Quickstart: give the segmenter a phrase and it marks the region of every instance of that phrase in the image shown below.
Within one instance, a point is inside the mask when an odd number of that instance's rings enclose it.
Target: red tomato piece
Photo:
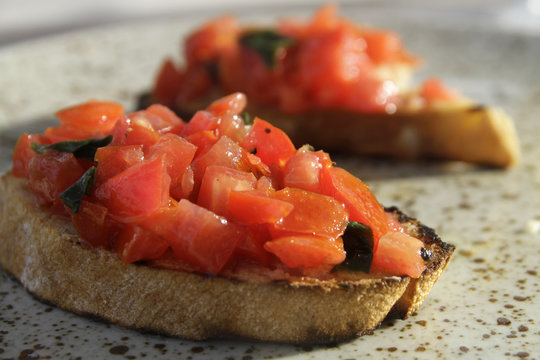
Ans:
[[[237,115],[241,113],[245,108],[247,104],[247,98],[244,93],[238,92],[229,95],[221,98],[213,102],[207,107],[207,111],[209,111],[220,117],[226,114]]]
[[[323,166],[320,162],[319,158],[316,153],[300,149],[299,149],[296,154],[289,158],[283,170],[283,185],[287,187],[293,187],[314,192],[320,192],[320,187],[319,176]]]
[[[25,133],[20,136],[16,144],[13,152],[12,161],[12,174],[17,177],[21,177],[25,178],[28,177],[28,167],[30,160],[38,154],[30,148],[32,143],[42,144],[46,141],[41,135],[37,134],[31,134]]]
[[[237,22],[235,18],[231,16],[222,16],[204,25],[195,32],[188,36],[185,42],[185,51],[188,64],[207,63],[215,61],[220,57],[223,52],[236,44],[236,36],[239,30]]]
[[[405,232],[405,230],[403,226],[401,224],[398,219],[391,215],[393,214],[387,213],[385,212],[387,219],[388,227],[388,231],[391,232]]]
[[[183,130],[182,134],[184,138],[202,131],[211,131],[215,130],[218,124],[218,117],[212,113],[204,110],[200,110],[195,113],[191,119],[186,125]]]
[[[431,102],[439,100],[444,101],[450,101],[456,99],[458,96],[458,94],[452,90],[446,87],[439,79],[435,78],[430,78],[425,80],[420,90],[420,94],[427,102]]]
[[[171,179],[171,183],[170,188],[172,196],[178,199],[184,196],[184,192],[182,189],[182,182],[184,174],[194,157],[197,150],[197,147],[178,135],[172,134],[166,134],[161,136],[158,142],[150,147],[147,155],[147,159],[151,159],[163,156],[167,167],[167,171]]]
[[[89,133],[96,132],[106,133],[113,129],[116,122],[124,113],[124,107],[117,103],[105,101],[91,101],[63,109],[55,113],[56,116],[63,125],[68,125],[80,129]]]
[[[188,166],[181,180],[181,184],[182,198],[191,199],[192,199],[192,195],[194,188],[194,174],[191,166]]]
[[[387,63],[399,61],[403,59],[403,46],[401,40],[397,34],[391,32],[378,30],[367,30],[369,31],[362,32],[361,35],[365,42],[366,46],[366,52],[374,63]]]
[[[97,149],[94,160],[98,163],[96,171],[96,183],[101,183],[125,170],[130,167],[144,160],[143,145],[130,145],[120,146],[108,145],[110,146],[101,147]]]
[[[255,153],[267,166],[275,165],[279,168],[282,168],[290,157],[291,157],[296,153],[296,149],[288,136],[281,130],[275,127],[262,119],[256,118],[252,128],[242,143],[241,146],[249,152]]]
[[[274,239],[265,243],[264,248],[268,251],[274,254],[285,264],[291,268],[303,267],[306,268],[312,268],[327,264],[335,265],[345,261],[345,253],[341,238],[335,240],[323,237],[308,235],[295,235],[293,236],[287,236]]]
[[[83,175],[85,170],[71,153],[59,152],[52,150],[48,150],[42,155],[36,156],[31,159],[28,166],[28,185],[38,197],[38,202],[42,205],[50,205],[52,212],[65,213],[64,207],[62,202],[58,196],[60,194],[73,184]]]
[[[235,251],[235,256],[244,259],[249,259],[264,265],[269,266],[278,259],[271,253],[265,250],[264,245],[267,241],[272,240],[266,226],[258,225],[250,225],[248,229],[247,235],[240,240]]]
[[[379,239],[379,245],[373,256],[370,272],[397,275],[407,275],[413,278],[418,278],[426,268],[425,260],[423,260],[420,252],[424,245],[421,241],[403,232],[389,232]]]
[[[90,138],[100,138],[104,137],[104,134],[100,132],[89,132],[76,127],[71,125],[61,125],[56,127],[50,127],[45,130],[44,135],[48,143],[55,143],[65,141],[78,140],[82,140]]]
[[[183,71],[178,70],[171,59],[166,59],[158,73],[152,93],[153,97],[160,103],[170,106],[174,106],[176,97],[181,88],[183,81],[185,75]]]
[[[185,139],[196,146],[197,146],[197,151],[195,155],[196,158],[204,154],[217,142],[218,138],[212,130],[206,130],[200,131],[195,133],[191,135],[186,136]]]
[[[245,224],[273,224],[277,222],[290,214],[294,207],[291,203],[270,197],[256,190],[250,191],[235,191],[230,191],[228,202],[228,213],[230,217]]]
[[[162,157],[141,162],[132,166],[115,176],[109,179],[95,188],[94,195],[99,202],[108,208],[111,215],[118,217],[123,221],[131,221],[141,217],[148,216],[156,211],[160,208],[167,205],[169,200],[169,191],[170,181],[164,161]]]
[[[111,241],[112,237],[116,231],[117,226],[114,221],[110,220],[107,216],[108,211],[106,207],[89,201],[83,200],[77,213],[70,212],[71,218],[77,232],[82,239],[87,242],[96,247],[102,247],[108,249],[111,247]]]
[[[219,215],[228,215],[228,211],[229,195],[232,190],[250,190],[254,189],[256,180],[253,174],[221,166],[212,165],[207,167],[201,183],[197,204],[206,208],[214,212]]]
[[[153,104],[144,111],[149,114],[156,116],[151,118],[155,120],[151,122],[155,129],[161,134],[172,133],[179,135],[185,125],[184,121],[180,118],[171,110],[167,107],[163,105],[159,104]]]
[[[174,99],[176,105],[180,105],[188,103],[197,99],[206,94],[212,88],[212,76],[209,71],[207,64],[189,64],[183,75],[181,86],[178,91]]]
[[[148,118],[148,114],[142,111],[134,113],[122,117],[118,120],[113,131],[113,140],[112,145],[142,145],[145,152],[149,149],[150,146],[158,142],[160,137],[159,133],[154,128]]]
[[[120,256],[123,262],[127,264],[142,260],[151,260],[156,259],[163,255],[169,246],[167,242],[162,238],[151,232],[139,226],[133,225],[125,225],[119,232],[115,240],[115,250]]]
[[[374,251],[376,251],[379,238],[388,231],[388,220],[383,207],[377,200],[366,184],[342,168],[333,167],[324,170],[322,178],[322,192],[344,203],[349,213],[349,221],[356,221],[368,226],[372,229],[374,237]]]
[[[348,213],[342,203],[328,196],[318,194],[294,188],[285,188],[272,194],[273,198],[292,203],[294,207],[290,214],[281,221],[273,225],[270,230],[273,237],[295,234],[306,234],[336,238],[342,235],[347,225],[348,219]]]
[[[244,165],[243,161],[243,150],[237,143],[225,136],[223,136],[205,153],[193,161],[191,165],[194,173],[195,187],[195,191],[197,191],[206,169],[208,166],[215,165],[236,169],[240,168]]]
[[[183,198],[178,204],[178,212],[175,221],[170,223],[170,227],[166,237],[174,253],[179,259],[195,266],[199,268],[201,272],[213,274],[217,274],[231,258],[239,242],[245,235],[241,228],[212,212]]]

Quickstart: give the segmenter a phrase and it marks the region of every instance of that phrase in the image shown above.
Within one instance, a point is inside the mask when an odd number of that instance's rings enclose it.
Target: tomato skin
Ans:
[[[28,185],[38,197],[38,204],[43,205],[50,206],[51,211],[58,213],[65,214],[65,210],[62,202],[58,196],[75,182],[83,175],[85,170],[71,153],[58,152],[54,150],[48,150],[43,154],[32,158],[28,165]]]
[[[228,208],[227,212],[233,219],[245,224],[274,224],[290,214],[294,207],[292,203],[270,197],[256,190],[250,191],[239,191],[235,190],[230,192],[228,202]]]
[[[166,167],[163,158],[160,157],[155,159],[141,162],[130,167],[96,187],[93,194],[98,201],[109,209],[109,212],[123,221],[132,221],[138,218],[148,216],[162,207],[167,205],[169,198],[170,177],[168,176]]]
[[[62,109],[55,113],[56,116],[63,125],[71,126],[90,133],[97,132],[106,133],[113,129],[116,122],[124,112],[124,107],[117,103],[105,101],[90,101],[85,103]]]
[[[100,184],[130,167],[144,160],[143,145],[132,145],[118,146],[111,145],[103,147],[97,149],[94,159],[98,163],[96,171],[96,183]]]
[[[90,132],[71,125],[62,125],[55,127],[50,127],[45,130],[44,135],[48,143],[55,143],[65,141],[78,140],[82,140],[90,138],[100,138],[104,137],[104,134],[100,132]]]
[[[239,227],[214,213],[183,198],[178,204],[178,211],[177,216],[170,226],[166,238],[174,253],[179,259],[197,267],[202,273],[217,274],[222,269],[232,256],[238,244],[245,234]]]
[[[228,208],[230,192],[234,190],[250,190],[254,189],[256,180],[253,174],[221,166],[212,165],[207,167],[201,183],[197,204],[214,212],[219,215],[228,215]]]
[[[342,168],[332,167],[323,170],[322,183],[322,193],[332,197],[339,201],[343,202],[349,213],[349,221],[356,221],[368,226],[372,229],[374,237],[374,252],[377,248],[379,238],[388,231],[388,220],[384,209],[377,200],[366,184]]]
[[[303,267],[308,268],[318,267],[324,264],[329,264],[333,265],[341,263],[345,260],[345,253],[341,237],[336,240],[332,240],[325,237],[319,237],[311,235],[294,235],[292,236],[287,236],[274,239],[265,243],[264,248],[268,251],[274,254],[285,264],[291,268]]]
[[[268,166],[274,165],[281,169],[284,166],[288,159],[296,153],[296,149],[288,136],[281,130],[275,127],[262,119],[256,118],[251,130],[241,144],[241,146],[249,152],[253,152]]]
[[[240,92],[236,92],[216,100],[207,107],[207,111],[213,112],[216,116],[222,116],[228,114],[233,115],[237,115],[241,113],[245,108],[247,104],[247,99],[246,95]]]
[[[273,198],[293,204],[294,206],[291,212],[281,221],[271,226],[270,231],[273,237],[295,234],[306,234],[336,238],[342,235],[347,225],[348,219],[348,213],[342,203],[328,196],[318,194],[295,188],[285,188],[272,194]]]
[[[151,260],[156,259],[163,255],[169,246],[167,242],[164,239],[141,227],[136,225],[125,225],[119,232],[115,240],[115,251],[119,254],[122,261],[127,264],[143,260]]]
[[[14,176],[24,178],[28,177],[28,168],[30,160],[38,154],[30,148],[32,143],[42,144],[46,141],[41,135],[37,134],[31,134],[25,133],[20,136],[16,144],[13,152],[12,161],[12,173]]]
[[[380,238],[378,248],[374,253],[370,272],[377,273],[382,273],[396,275],[407,275],[413,278],[418,278],[426,268],[425,262],[421,256],[420,251],[424,245],[421,241],[402,232],[389,232]]]
[[[118,225],[113,221],[107,217],[108,211],[106,207],[83,199],[77,213],[70,212],[70,215],[75,228],[80,237],[85,241],[96,247],[101,247],[107,249],[111,248],[111,240],[115,232]]]

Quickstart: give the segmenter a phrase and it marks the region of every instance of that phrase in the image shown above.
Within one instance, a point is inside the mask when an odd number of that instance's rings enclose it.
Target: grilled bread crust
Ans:
[[[419,237],[434,254],[434,259],[419,280],[407,277],[358,275],[357,279],[318,280],[313,278],[300,278],[287,280],[259,280],[247,281],[232,277],[210,276],[151,267],[143,264],[124,264],[114,253],[88,245],[79,239],[69,219],[56,216],[36,206],[33,196],[25,185],[25,180],[18,179],[7,173],[0,180],[0,265],[22,283],[30,293],[63,309],[82,315],[92,316],[126,327],[194,340],[222,338],[239,338],[288,343],[325,343],[345,340],[375,329],[387,315],[406,317],[417,309],[446,266],[455,247],[444,243],[430,229],[407,217],[394,208],[389,210],[403,223],[411,234]]]

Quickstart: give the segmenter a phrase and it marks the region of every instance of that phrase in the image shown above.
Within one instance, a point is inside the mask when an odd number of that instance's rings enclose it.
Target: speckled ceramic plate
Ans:
[[[73,358],[78,359],[126,358],[241,359],[278,358],[313,359],[345,359],[372,358],[383,359],[540,358],[540,179],[540,70],[540,36],[499,30],[479,21],[472,13],[442,14],[434,10],[350,5],[341,10],[351,19],[392,28],[400,32],[408,46],[426,59],[427,65],[419,75],[436,74],[468,95],[504,108],[514,117],[522,143],[523,158],[519,166],[507,171],[472,167],[456,163],[404,163],[346,158],[336,160],[367,181],[385,206],[394,204],[436,229],[443,239],[458,246],[455,257],[417,314],[406,320],[386,322],[372,334],[340,345],[303,347],[233,341],[193,342],[132,331],[64,312],[29,295],[20,284],[0,270],[0,358],[41,359]],[[165,55],[177,56],[181,36],[205,18],[218,13],[218,8],[212,13],[183,14],[158,21],[121,25],[75,33],[0,49],[0,162],[2,171],[9,169],[11,149],[20,133],[27,131],[40,131],[53,121],[52,114],[58,108],[91,98],[112,99],[132,108],[138,94],[150,86],[159,63]],[[314,8],[253,8],[236,11],[243,20],[271,20],[288,12],[294,15],[308,16]]]

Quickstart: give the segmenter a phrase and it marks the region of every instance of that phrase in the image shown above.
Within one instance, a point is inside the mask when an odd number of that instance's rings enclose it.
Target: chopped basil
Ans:
[[[58,196],[62,201],[73,213],[77,213],[79,210],[81,202],[83,199],[84,195],[90,195],[90,193],[94,184],[95,180],[96,167],[92,166],[72,185]]]
[[[367,273],[369,271],[373,257],[373,250],[374,242],[372,229],[370,227],[355,221],[350,221],[343,235],[344,248],[346,252],[346,259],[340,264],[338,264],[332,271],[343,270],[362,271]]]
[[[39,154],[43,154],[48,150],[55,150],[61,152],[73,153],[76,158],[87,158],[93,160],[96,152],[99,147],[103,147],[108,145],[112,142],[113,136],[111,135],[101,139],[88,139],[77,141],[68,141],[60,142],[48,145],[41,145],[33,142],[31,145],[32,150]]]
[[[279,50],[287,47],[293,44],[294,39],[290,37],[282,35],[272,30],[260,30],[254,31],[247,32],[240,37],[240,44],[257,52],[261,57],[268,68],[273,68],[276,63],[276,58]]]
[[[253,124],[253,120],[248,112],[244,112],[240,114],[241,118],[242,118],[245,125],[251,125]]]

